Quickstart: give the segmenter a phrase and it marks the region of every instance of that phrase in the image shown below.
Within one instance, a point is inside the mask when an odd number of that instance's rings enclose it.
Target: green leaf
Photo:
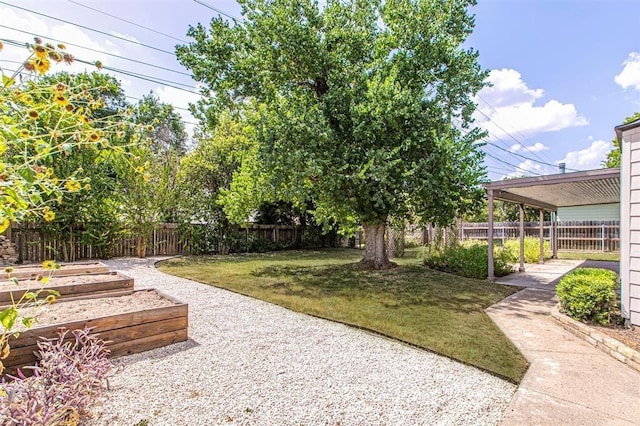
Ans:
[[[57,297],[61,297],[61,295],[58,291],[54,290],[45,290],[51,295],[53,295]]]
[[[18,312],[16,308],[11,306],[0,312],[0,322],[4,326],[5,330],[11,330],[13,327],[18,316]]]
[[[22,321],[23,325],[28,328],[32,328],[31,327],[35,321],[36,320],[35,317],[25,317],[27,318],[23,318]]]
[[[37,298],[37,294],[33,292],[26,292],[23,297],[27,300],[35,300]]]
[[[2,83],[5,88],[13,86],[15,83],[15,79],[12,78],[5,75],[2,75]]]

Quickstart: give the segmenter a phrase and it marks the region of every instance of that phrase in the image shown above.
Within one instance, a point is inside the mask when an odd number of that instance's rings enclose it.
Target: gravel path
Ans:
[[[153,267],[153,259],[118,259],[105,262],[113,269],[134,277],[136,288],[154,287],[189,304],[189,341],[119,359],[120,370],[110,381],[111,390],[103,406],[98,407],[93,425],[210,425],[231,424],[254,425],[376,425],[497,424],[515,391],[515,386],[481,371],[433,354],[339,324],[299,314],[277,306],[191,281],[166,275]]]

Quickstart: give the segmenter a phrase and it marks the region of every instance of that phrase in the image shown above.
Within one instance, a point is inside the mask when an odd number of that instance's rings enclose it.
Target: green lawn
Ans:
[[[620,261],[620,253],[604,252],[558,252],[558,258],[561,259],[584,260],[607,261]]]
[[[497,285],[484,281],[464,278],[427,269],[409,251],[405,257],[397,261],[398,267],[385,271],[363,270],[357,262],[362,256],[362,251],[351,249],[335,249],[318,251],[290,251],[273,253],[226,256],[175,258],[157,265],[162,271],[247,295],[286,307],[292,310],[366,328],[484,369],[516,382],[520,381],[528,366],[523,356],[482,310],[514,292],[518,288]]]

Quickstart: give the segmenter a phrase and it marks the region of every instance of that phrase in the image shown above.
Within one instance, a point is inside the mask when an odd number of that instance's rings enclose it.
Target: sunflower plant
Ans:
[[[124,151],[124,146],[112,146],[110,140],[114,135],[127,132],[129,143],[135,143],[136,135],[124,128],[126,122],[116,115],[104,117],[94,113],[104,106],[103,99],[82,85],[70,85],[60,82],[53,84],[42,77],[56,65],[73,63],[74,59],[62,44],[54,45],[36,38],[33,43],[25,44],[30,54],[14,74],[7,74],[0,68],[1,77],[0,92],[0,155],[2,159],[0,166],[0,233],[6,232],[12,222],[38,219],[49,223],[56,218],[56,206],[62,202],[64,194],[90,190],[90,178],[82,175],[83,170],[75,170],[68,175],[57,176],[51,164],[58,157],[67,156],[79,149],[101,150],[110,149]],[[43,301],[38,298],[40,291],[29,291],[0,311],[0,360],[7,358],[9,351],[8,338],[20,322],[28,328],[37,318],[21,318],[19,312],[26,306],[53,302],[58,295],[51,291]],[[45,272],[41,281],[43,289],[57,267],[54,261],[46,261],[43,265]],[[11,285],[18,285],[18,280],[12,276],[12,267],[5,270]],[[0,374],[4,370],[0,361]],[[0,42],[0,55],[3,46]]]

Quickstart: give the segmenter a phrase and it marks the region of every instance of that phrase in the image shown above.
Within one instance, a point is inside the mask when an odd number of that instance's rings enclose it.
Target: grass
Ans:
[[[452,275],[430,270],[422,266],[415,257],[416,250],[409,250],[403,259],[397,259],[398,267],[385,271],[363,270],[357,262],[362,256],[362,251],[351,249],[335,249],[319,251],[291,251],[274,253],[225,256],[176,258],[158,265],[162,271],[240,293],[286,307],[292,310],[366,328],[481,368],[518,383],[529,365],[522,355],[485,313],[484,309],[514,292],[517,288]]]
[[[604,252],[558,252],[558,259],[584,260],[607,261],[620,261],[620,253]]]

